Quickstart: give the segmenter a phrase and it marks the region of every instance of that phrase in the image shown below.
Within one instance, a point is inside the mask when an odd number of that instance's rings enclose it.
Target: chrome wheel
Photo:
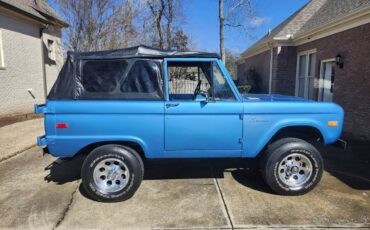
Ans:
[[[116,158],[108,158],[101,161],[95,166],[93,174],[93,178],[96,185],[99,191],[105,194],[109,193],[113,193],[122,190],[127,184],[129,180],[130,174],[129,170],[125,163],[121,160]]]
[[[302,154],[298,153],[292,153],[285,157],[280,163],[278,169],[278,173],[280,180],[292,190],[297,190],[301,189],[304,184],[308,181],[312,174],[313,167],[311,162],[308,157]]]

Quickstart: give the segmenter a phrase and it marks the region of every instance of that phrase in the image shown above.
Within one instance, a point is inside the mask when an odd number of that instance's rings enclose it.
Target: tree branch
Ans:
[[[240,7],[244,4],[246,0],[240,0],[240,1],[236,3],[233,7],[230,8],[226,14],[225,18],[229,18],[227,17],[232,14],[234,10],[235,10]]]

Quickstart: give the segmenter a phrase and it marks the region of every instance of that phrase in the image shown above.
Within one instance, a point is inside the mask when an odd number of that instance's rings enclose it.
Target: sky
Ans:
[[[253,23],[255,25],[255,29],[253,32],[253,38],[249,38],[244,31],[232,29],[226,29],[225,34],[225,48],[233,52],[238,53],[242,52],[254,43],[260,38],[267,34],[268,30],[274,28],[309,1],[310,0],[255,0],[254,5],[256,13]],[[186,22],[183,27],[190,36],[194,43],[196,49],[212,52],[219,52],[219,35],[218,12],[218,0],[185,0],[187,4],[184,4],[184,13]]]
[[[260,38],[267,34],[268,30],[274,28],[309,1],[310,0],[253,0],[253,2],[255,13],[255,17],[252,23],[256,27],[252,34],[253,38],[247,35],[243,30],[231,29],[225,28],[225,48],[236,54],[241,53],[254,43]],[[193,43],[191,48],[200,51],[219,52],[219,34],[218,11],[218,0],[182,0],[183,2],[184,12],[182,12],[183,22],[184,20],[182,27],[187,33]],[[48,1],[54,9],[56,8],[52,1]]]

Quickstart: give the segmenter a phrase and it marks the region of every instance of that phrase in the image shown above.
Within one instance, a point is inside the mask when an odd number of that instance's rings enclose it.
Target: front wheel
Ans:
[[[292,138],[287,138],[278,141],[270,146],[267,150],[262,164],[262,174],[267,184],[277,193],[283,195],[299,195],[307,193],[317,185],[321,179],[323,171],[323,160],[318,150],[314,146],[303,140]]]
[[[140,157],[136,151],[128,147],[117,145],[104,145],[106,146],[101,146],[95,149],[88,155],[83,164],[81,173],[83,185],[88,195],[95,200],[107,202],[122,201],[131,197],[139,187],[143,178],[144,170],[143,163]]]

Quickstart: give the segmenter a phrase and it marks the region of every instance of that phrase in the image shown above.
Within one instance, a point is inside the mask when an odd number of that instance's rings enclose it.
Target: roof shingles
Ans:
[[[242,55],[246,54],[255,47],[265,44],[272,40],[281,40],[279,39],[287,40],[301,34],[307,33],[323,25],[340,19],[344,17],[355,13],[362,8],[366,7],[370,7],[370,0],[311,0],[305,5],[275,28],[245,51]]]
[[[69,25],[60,17],[58,15],[44,0],[0,0],[0,6],[16,9],[23,12],[27,15],[32,16],[37,19],[54,24],[57,23],[65,27]]]

